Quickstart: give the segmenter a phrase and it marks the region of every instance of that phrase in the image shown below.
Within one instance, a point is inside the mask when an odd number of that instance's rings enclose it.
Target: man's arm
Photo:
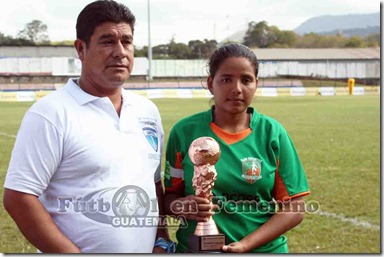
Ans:
[[[3,203],[4,207],[13,219],[22,233],[28,241],[41,251],[48,253],[80,253],[80,249],[69,240],[59,229],[54,222],[50,215],[35,195],[20,192],[5,188],[4,192]]]
[[[165,239],[169,240],[169,238],[167,226],[161,226],[167,223],[163,220],[166,219],[166,218],[164,210],[164,202],[163,204],[164,198],[164,194],[162,184],[162,182],[160,181],[155,184],[156,186],[156,192],[158,201],[160,222],[158,223],[162,225],[160,225],[158,227],[157,233],[157,237],[161,237]]]
[[[164,193],[162,183],[163,182],[159,181],[155,183],[156,189],[156,193],[158,202],[159,212],[159,225],[157,231],[156,239],[161,238],[159,237],[164,238],[164,239],[169,241],[170,240],[167,226],[162,224],[166,224],[166,216],[165,216],[163,200],[164,200]],[[168,252],[164,249],[159,247],[154,247],[153,252],[154,253],[164,253]]]

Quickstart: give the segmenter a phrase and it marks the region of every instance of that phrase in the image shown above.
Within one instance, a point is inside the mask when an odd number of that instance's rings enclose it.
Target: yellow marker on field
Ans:
[[[351,78],[349,78],[348,81],[348,87],[349,95],[353,95],[354,86],[355,82],[355,79]]]

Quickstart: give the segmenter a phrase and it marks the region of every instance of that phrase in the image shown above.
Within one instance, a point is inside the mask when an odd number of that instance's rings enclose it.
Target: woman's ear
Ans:
[[[214,95],[213,92],[213,78],[210,76],[208,76],[207,80],[207,84],[209,92],[213,95]]]

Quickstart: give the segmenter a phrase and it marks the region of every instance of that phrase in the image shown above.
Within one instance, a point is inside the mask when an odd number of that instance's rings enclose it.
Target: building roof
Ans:
[[[302,60],[370,60],[380,60],[380,48],[324,48],[320,49],[314,48],[255,48],[254,51],[260,61],[279,61]],[[42,57],[69,57],[78,58],[77,52],[73,46],[0,46],[0,58],[9,57],[33,57],[37,58]]]
[[[258,49],[253,49],[257,56],[260,61],[267,60],[274,60],[278,61],[289,60],[359,60],[366,59],[370,60],[375,59],[380,60],[380,48],[318,48],[276,48],[256,48]]]
[[[74,57],[78,58],[78,55],[74,46],[0,46],[0,58],[9,57],[21,57],[32,58],[53,57]]]

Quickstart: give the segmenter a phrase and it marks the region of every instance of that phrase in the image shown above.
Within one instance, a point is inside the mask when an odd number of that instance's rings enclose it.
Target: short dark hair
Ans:
[[[228,44],[222,46],[215,50],[215,51],[210,58],[208,62],[208,68],[209,76],[213,78],[223,62],[227,59],[233,57],[243,57],[249,60],[254,70],[256,78],[258,77],[259,65],[258,60],[255,53],[251,49],[246,46],[241,44],[232,43]]]
[[[122,4],[116,2],[112,0],[97,0],[87,5],[80,13],[77,19],[76,30],[77,38],[82,40],[88,45],[91,37],[94,32],[96,27],[103,23],[108,22],[118,23],[123,22],[129,24],[132,30],[132,34],[134,31],[134,26],[136,21],[135,17],[128,7]]]

